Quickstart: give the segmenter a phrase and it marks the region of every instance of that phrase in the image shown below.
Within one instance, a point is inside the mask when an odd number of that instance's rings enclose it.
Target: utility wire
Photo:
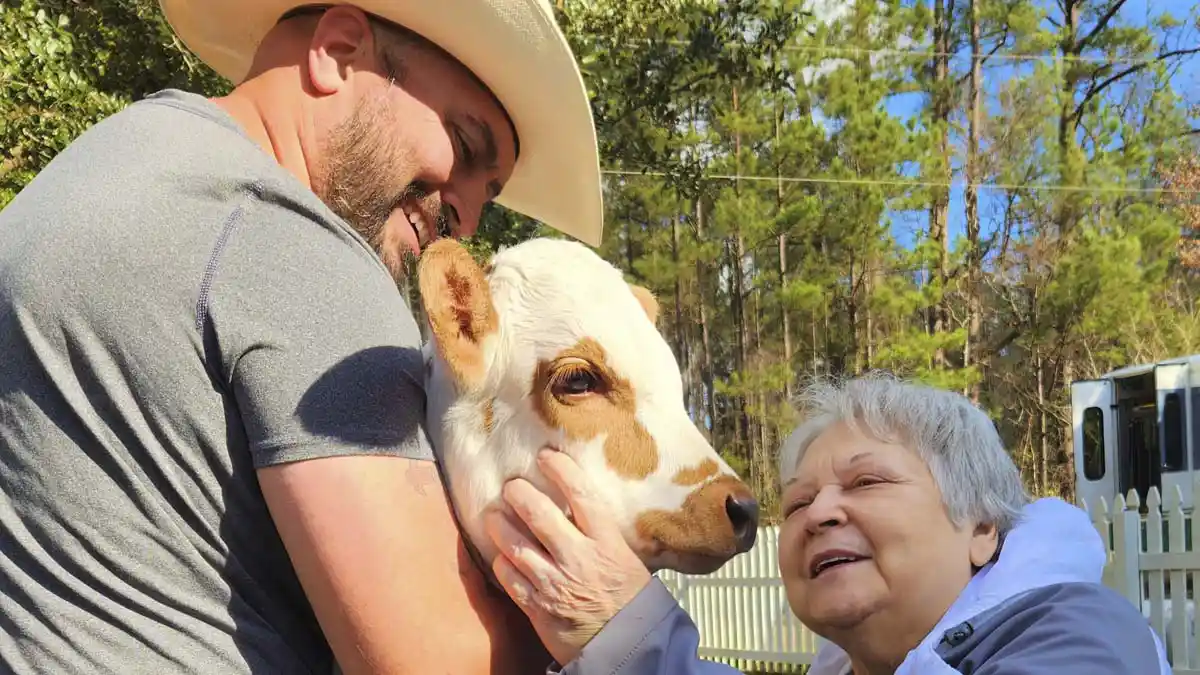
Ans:
[[[705,174],[702,178],[711,180],[744,181],[756,181],[778,183],[836,184],[853,185],[879,185],[913,187],[934,187],[945,188],[973,186],[978,189],[1007,191],[1038,190],[1068,192],[1112,192],[1146,194],[1180,194],[1187,195],[1200,194],[1200,189],[1180,189],[1148,187],[1144,188],[1123,186],[1080,186],[1045,184],[1014,184],[947,182],[938,182],[907,179],[886,179],[738,175],[722,174]],[[600,172],[605,175],[670,177],[675,174],[658,171],[642,171],[606,169]]]
[[[925,181],[908,179],[884,179],[707,174],[703,178],[713,180],[738,180],[783,183],[865,185],[940,188],[967,187],[973,184]],[[1122,186],[1083,186],[1040,184],[1004,184],[974,183],[974,187],[981,190],[1015,191],[1032,190],[1067,192],[1108,192],[1142,194],[1172,194],[1191,195],[1200,194],[1200,189],[1145,188]],[[922,58],[948,57],[952,59],[973,58],[970,53],[893,49],[875,49],[848,47],[789,45],[781,49],[786,52],[805,52],[835,54],[892,56]],[[1077,55],[1017,53],[995,52],[976,56],[981,60],[990,59],[1016,61],[1034,61],[1051,60],[1086,63],[1135,65],[1152,63],[1162,60],[1162,56],[1139,58],[1108,58]],[[606,169],[601,172],[607,175],[670,177],[667,172]],[[665,43],[677,46],[690,46],[690,42],[683,40],[657,40],[644,39],[631,41],[646,44]],[[739,43],[726,43],[735,48],[744,46]]]
[[[919,50],[843,47],[823,45],[819,46],[787,45],[780,48],[783,52],[861,55],[874,55],[930,59],[938,57],[953,59],[1005,60],[1014,61],[1040,61],[1049,60],[1056,61],[1119,65],[1133,65],[1150,64],[1171,56],[1184,56],[1172,50],[1168,54],[1145,57],[1109,57],[1048,53],[1044,54],[1011,52],[982,53],[974,56],[969,53]],[[661,40],[642,39],[629,42],[651,45],[664,43],[676,46],[691,46],[690,41],[673,39]],[[725,43],[725,46],[736,49],[748,46],[740,43]]]

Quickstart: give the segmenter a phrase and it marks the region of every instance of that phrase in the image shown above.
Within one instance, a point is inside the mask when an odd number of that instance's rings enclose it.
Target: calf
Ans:
[[[566,508],[562,496],[536,468],[535,454],[546,445],[572,456],[605,495],[628,543],[651,570],[667,568],[695,574],[710,573],[755,543],[759,506],[748,488],[714,450],[686,414],[679,366],[655,324],[658,305],[647,290],[627,284],[619,271],[580,243],[538,238],[499,252],[483,270],[460,244],[446,238],[431,245],[420,257],[419,286],[433,336],[427,351],[428,432],[441,457],[451,496],[465,533],[489,566],[497,552],[482,528],[486,510],[503,507],[500,494],[504,481],[524,476]]]

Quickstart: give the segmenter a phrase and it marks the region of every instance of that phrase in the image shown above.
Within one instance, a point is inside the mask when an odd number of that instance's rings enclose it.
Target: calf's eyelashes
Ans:
[[[547,381],[552,394],[564,403],[570,403],[588,394],[603,394],[603,376],[598,374],[592,364],[584,360],[576,358],[567,358],[551,366],[553,371]]]

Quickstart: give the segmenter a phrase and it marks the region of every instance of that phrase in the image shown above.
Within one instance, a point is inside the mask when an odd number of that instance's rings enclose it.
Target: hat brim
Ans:
[[[488,87],[508,113],[519,136],[521,152],[511,177],[496,202],[594,247],[601,243],[603,228],[603,204],[596,133],[586,89],[574,56],[547,3],[537,0],[440,0],[436,3],[395,0],[355,0],[351,5],[405,27],[450,53]],[[291,0],[159,0],[166,19],[186,47],[218,73],[235,84],[244,80],[263,37],[289,9],[311,3]]]

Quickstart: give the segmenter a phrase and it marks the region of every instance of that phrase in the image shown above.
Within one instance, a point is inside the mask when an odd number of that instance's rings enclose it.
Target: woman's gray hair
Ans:
[[[805,419],[785,441],[781,450],[781,476],[785,480],[793,474],[809,445],[825,430],[840,421],[879,440],[899,443],[916,452],[929,467],[951,521],[960,526],[970,522],[994,525],[1000,534],[1008,533],[1019,519],[1022,508],[1029,502],[1019,471],[1006,450],[990,418],[963,395],[929,386],[904,382],[888,375],[873,374],[842,381],[817,380],[800,393],[798,404]]]

